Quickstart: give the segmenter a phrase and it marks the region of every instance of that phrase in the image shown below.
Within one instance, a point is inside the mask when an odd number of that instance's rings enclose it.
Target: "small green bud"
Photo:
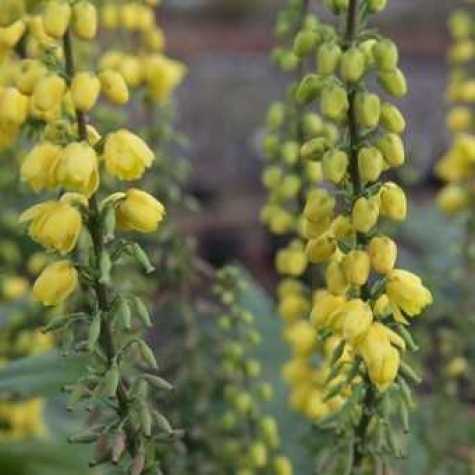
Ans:
[[[92,322],[89,327],[88,333],[88,337],[87,346],[88,351],[92,352],[99,338],[101,331],[102,321],[100,311],[94,315]]]
[[[382,154],[386,163],[392,167],[398,167],[402,165],[405,161],[405,151],[404,144],[400,136],[396,134],[392,133],[387,133],[377,141],[376,146]]]
[[[253,401],[251,395],[248,393],[243,391],[243,392],[238,393],[233,400],[233,404],[237,412],[241,414],[245,414],[251,411],[251,410],[253,406]]]
[[[354,103],[355,111],[355,117],[358,124],[362,127],[372,129],[378,126],[380,120],[381,110],[381,103],[380,99],[376,94],[372,94],[365,92],[360,92],[356,94]]]
[[[402,114],[399,109],[395,106],[388,103],[384,103],[381,110],[381,123],[386,130],[394,133],[399,134],[403,133],[406,127],[406,122]]]
[[[173,434],[173,429],[169,421],[161,414],[157,411],[153,411],[153,416],[159,428],[161,429],[165,432],[169,434]]]
[[[325,0],[325,6],[333,12],[333,13],[338,14],[342,13],[348,10],[349,4],[349,0]]]
[[[271,447],[275,449],[279,446],[279,433],[277,423],[275,419],[271,416],[267,416],[259,419],[259,430],[265,442]]]
[[[47,324],[43,329],[43,333],[47,333],[52,332],[58,330],[62,328],[70,321],[70,317],[67,315],[61,315],[54,318],[50,321]]]
[[[257,390],[258,395],[260,399],[264,401],[268,401],[272,400],[274,394],[273,387],[268,383],[263,383],[261,384],[260,384]]]
[[[106,373],[104,378],[103,385],[103,391],[105,396],[113,399],[116,395],[120,380],[120,373],[119,368],[117,364],[113,364]]]
[[[383,157],[381,153],[377,148],[373,147],[365,147],[360,149],[358,153],[358,168],[360,177],[363,183],[369,183],[377,181],[381,175],[385,166]]]
[[[252,444],[249,450],[249,462],[253,467],[257,468],[261,468],[266,466],[268,458],[267,450],[266,445],[259,441],[258,441]]]
[[[355,230],[362,233],[368,233],[376,224],[378,220],[380,211],[378,203],[376,199],[369,199],[365,197],[360,197],[355,203],[352,212],[352,224]]]
[[[407,93],[408,89],[407,86],[407,82],[405,77],[401,70],[397,69],[388,72],[384,71],[381,71],[378,76],[380,83],[387,93],[392,95],[398,98],[404,97]]]
[[[365,56],[359,48],[355,47],[351,47],[351,48],[344,52],[341,58],[340,65],[340,74],[343,81],[353,83],[359,81],[363,76],[365,72],[366,61],[365,60]]]
[[[122,328],[129,330],[131,327],[132,316],[129,304],[126,298],[119,296],[117,299],[115,307],[115,316],[119,322]]]
[[[107,206],[104,213],[103,222],[103,226],[105,237],[104,235],[105,242],[109,242],[113,240],[115,235],[116,223],[116,212],[114,206]]]
[[[111,274],[112,264],[110,256],[107,251],[103,250],[100,256],[100,260],[99,264],[100,270],[100,276],[99,283],[106,285],[110,285],[111,281]]]
[[[150,314],[147,307],[142,300],[138,297],[134,297],[133,301],[137,314],[145,327],[149,328],[153,326],[151,319]]]
[[[285,116],[285,105],[280,102],[275,102],[270,106],[267,116],[267,127],[274,130],[279,128],[283,124]]]
[[[221,423],[223,429],[227,430],[231,430],[235,427],[237,423],[237,418],[236,416],[233,412],[229,411],[222,416]]]
[[[142,475],[143,472],[145,468],[146,457],[143,451],[140,451],[134,458],[132,462],[132,465],[130,471],[130,475]]]
[[[373,47],[373,53],[376,64],[378,70],[383,71],[389,72],[394,70],[397,68],[399,60],[399,55],[398,50],[396,44],[392,41],[388,39],[382,39],[376,43]]]
[[[322,115],[330,119],[337,121],[341,121],[346,118],[349,108],[349,104],[347,92],[342,86],[335,84],[323,88],[320,104]]]
[[[126,436],[123,431],[119,431],[113,438],[112,447],[112,456],[111,458],[112,464],[117,465],[122,456],[125,452],[126,448]]]
[[[382,11],[386,8],[387,4],[387,0],[367,0],[368,10],[372,13],[377,13]]]
[[[162,390],[166,390],[168,391],[173,390],[173,385],[164,379],[158,376],[150,374],[144,374],[143,377],[150,385],[158,389]]]
[[[151,437],[152,433],[152,417],[149,408],[145,402],[141,402],[139,405],[139,411],[140,423],[141,429],[145,437]]]
[[[299,144],[294,141],[286,141],[282,146],[281,155],[284,162],[290,165],[297,163],[299,156]]]
[[[304,115],[303,120],[302,126],[306,137],[313,137],[318,134],[322,132],[323,126],[323,120],[318,114],[314,113],[308,113]]]
[[[264,137],[264,138],[262,146],[264,154],[266,158],[273,158],[273,156],[279,152],[279,145],[280,147],[278,135],[273,134],[269,134]]]
[[[152,367],[152,368],[157,369],[158,367],[157,361],[153,352],[149,346],[142,340],[138,340],[139,348],[141,354],[144,361]]]
[[[296,100],[301,104],[307,104],[314,100],[318,95],[322,89],[323,83],[321,76],[314,74],[307,74],[302,80],[298,86],[296,92]]]
[[[219,328],[224,331],[227,331],[231,329],[231,322],[229,318],[230,317],[224,316],[220,318],[219,317],[218,324]]]
[[[328,42],[321,45],[318,50],[317,55],[316,61],[317,65],[317,72],[322,75],[326,76],[334,74],[339,64],[342,55],[342,51],[339,45],[333,42]]]
[[[346,175],[349,163],[349,158],[347,153],[341,150],[336,149],[332,149],[325,153],[323,157],[322,164],[323,174],[325,179],[330,181],[336,184],[340,183]]]
[[[323,137],[319,137],[310,140],[303,144],[300,151],[300,155],[302,159],[307,160],[318,160],[322,158],[324,153],[328,150],[329,144],[327,140]]]
[[[244,363],[245,371],[249,378],[255,378],[259,376],[261,372],[261,366],[259,362],[255,360],[249,360]]]
[[[134,243],[131,247],[131,253],[142,266],[147,274],[153,273],[155,269],[154,267],[151,263],[147,254],[138,243]]]
[[[289,72],[294,71],[297,67],[299,63],[299,58],[291,51],[284,51],[286,50],[282,51],[278,59],[278,63],[284,72]]]
[[[73,443],[86,443],[84,444],[95,442],[99,436],[98,430],[92,429],[88,430],[74,434],[68,437],[68,442]]]
[[[296,35],[293,46],[293,52],[297,57],[302,58],[309,55],[315,48],[318,40],[318,36],[315,32],[307,30],[302,30]]]
[[[369,67],[373,67],[375,64],[375,60],[373,52],[373,49],[377,42],[377,40],[373,39],[369,39],[362,42],[358,45],[359,49],[361,50],[365,57],[366,65],[369,69]]]

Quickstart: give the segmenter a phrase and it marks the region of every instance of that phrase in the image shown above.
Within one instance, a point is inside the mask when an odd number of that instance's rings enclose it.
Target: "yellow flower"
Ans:
[[[324,262],[331,258],[337,249],[337,243],[335,237],[327,233],[317,238],[309,240],[306,247],[306,254],[309,261],[313,263],[319,263]]]
[[[54,263],[45,268],[36,281],[33,288],[33,296],[45,306],[54,306],[60,304],[72,294],[78,285],[78,273],[70,261],[66,260],[62,260]]]
[[[386,293],[390,301],[401,309],[405,313],[409,316],[415,316],[421,313],[427,306],[431,304],[433,300],[431,292],[423,285],[421,279],[413,273],[404,270],[394,269],[388,275],[388,281],[386,285]]]
[[[36,85],[40,80],[43,77],[47,74],[47,69],[45,65],[40,61],[32,59],[23,59],[20,63],[15,83],[17,87],[21,93],[27,95],[31,95]]]
[[[14,300],[19,298],[25,295],[29,289],[29,285],[28,281],[24,278],[16,276],[5,278],[2,283],[2,294],[5,299],[10,300]]]
[[[352,212],[352,223],[355,230],[364,233],[368,233],[377,223],[380,211],[379,208],[379,204],[377,200],[373,198],[360,197],[355,203]]]
[[[165,215],[165,209],[163,205],[151,195],[138,189],[131,189],[126,192],[126,198],[121,202],[117,208],[117,223],[119,227],[124,230],[135,230],[143,233],[147,233],[156,231],[160,222],[162,221]]]
[[[352,250],[342,259],[342,265],[347,281],[351,284],[361,286],[365,284],[369,278],[370,268],[370,260],[368,255],[366,252],[358,250]]]
[[[138,58],[134,56],[130,55],[124,55],[121,60],[118,66],[119,71],[128,85],[132,88],[138,87],[142,83],[144,76],[143,70],[143,66]]]
[[[26,157],[21,167],[21,178],[28,183],[34,191],[39,192],[45,189],[51,189],[57,186],[56,177],[56,169],[59,162],[62,150],[60,147],[49,142],[44,142],[35,146]]]
[[[95,105],[99,95],[101,84],[98,78],[92,72],[80,72],[75,74],[71,86],[71,96],[73,103],[77,110],[84,112],[90,111]]]
[[[449,215],[455,214],[465,209],[469,206],[470,202],[470,196],[468,191],[463,187],[454,183],[443,188],[437,197],[437,204],[443,211]]]
[[[370,242],[368,249],[372,268],[377,272],[385,275],[393,269],[397,258],[397,247],[395,242],[387,237],[383,236],[373,238]]]
[[[43,23],[45,31],[47,34],[55,38],[59,39],[63,37],[68,27],[71,16],[71,8],[69,4],[64,1],[59,1],[55,0],[47,3],[43,15]]]
[[[10,87],[3,90],[0,96],[0,122],[10,124],[14,126],[21,126],[26,120],[28,116],[29,102],[28,97],[22,94],[17,88]]]
[[[183,80],[186,74],[186,68],[182,63],[170,59],[160,54],[156,54],[147,58],[145,64],[145,72],[150,94],[153,99],[162,104],[167,102],[175,89]]]
[[[399,186],[389,181],[388,183],[384,184],[380,192],[380,211],[382,215],[396,221],[405,221],[407,214],[407,200],[404,191]]]
[[[12,48],[16,45],[23,35],[25,31],[26,26],[23,20],[18,20],[6,27],[0,27],[0,47],[7,48]]]
[[[341,263],[336,260],[334,260],[329,263],[325,272],[325,281],[329,291],[336,295],[343,295],[346,291],[348,287],[348,283],[341,265]]]
[[[334,318],[344,305],[346,301],[345,297],[341,296],[336,296],[324,290],[317,292],[315,297],[312,312],[310,318],[314,326],[318,329],[332,326],[334,322]]]
[[[101,83],[101,89],[104,95],[113,103],[118,105],[122,105],[128,102],[129,98],[129,93],[127,85],[122,75],[118,72],[111,69],[107,69],[98,74],[98,76]]]
[[[278,307],[280,316],[288,322],[292,322],[300,318],[304,318],[309,314],[310,310],[310,305],[308,301],[304,296],[297,294],[291,294],[281,299]]]
[[[21,223],[29,222],[29,233],[30,237],[48,249],[54,249],[62,254],[65,254],[73,250],[76,244],[82,228],[82,220],[80,212],[74,207],[68,203],[60,201],[48,201],[32,207],[23,212],[19,219]]]
[[[84,142],[72,142],[64,150],[58,165],[56,173],[57,180],[64,188],[82,193],[89,197],[96,191],[99,185],[99,177],[98,162],[95,150],[91,146]]]
[[[97,12],[95,7],[90,1],[82,0],[74,4],[73,9],[73,32],[80,38],[86,40],[91,40],[96,36],[97,28]]]
[[[305,320],[300,320],[290,326],[285,332],[285,338],[292,347],[295,353],[303,355],[307,355],[314,349],[317,342],[317,334],[313,325]]]
[[[371,361],[368,365],[368,373],[371,381],[380,391],[384,391],[389,388],[396,378],[399,370],[400,360],[400,355],[398,350],[389,345],[384,347],[384,351],[382,351],[380,358]]]
[[[142,139],[136,135],[124,129],[118,131],[110,134],[106,137],[103,156],[107,171],[112,175],[122,180],[130,181],[141,178],[146,169],[150,167],[154,159],[154,153]]]
[[[360,299],[352,299],[343,305],[339,313],[336,317],[337,320],[341,320],[343,338],[349,343],[353,345],[357,344],[367,333],[373,320],[373,314],[368,304]]]
[[[32,99],[32,107],[39,110],[41,112],[51,111],[60,105],[66,91],[66,84],[63,78],[55,74],[50,74],[50,75],[43,77],[37,84],[34,89]]]

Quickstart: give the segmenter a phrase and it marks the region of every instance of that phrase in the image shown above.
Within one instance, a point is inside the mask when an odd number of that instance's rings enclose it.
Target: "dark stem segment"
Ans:
[[[109,365],[112,365],[116,352],[111,325],[109,317],[110,305],[106,286],[99,282],[99,277],[95,277],[94,288],[102,320],[101,331],[99,341],[105,352]],[[88,223],[89,232],[92,238],[94,249],[94,259],[97,266],[99,265],[100,259],[104,249],[104,243],[102,229],[100,219],[100,213],[95,193],[90,200],[90,210],[91,214]],[[65,60],[66,80],[69,86],[75,73],[75,64],[70,30],[68,29],[65,34],[63,40],[63,44]],[[123,379],[121,379],[116,394],[118,405],[117,412],[121,419],[126,419],[128,412],[128,401],[126,385]],[[87,141],[87,122],[85,114],[82,111],[76,110],[76,116],[78,128],[78,136],[81,141]],[[128,423],[125,428],[127,439],[127,449],[132,457],[136,454],[137,450],[134,431],[132,426]]]
[[[355,438],[353,458],[353,473],[358,473],[364,459],[364,455],[368,431],[373,415],[373,409],[376,398],[376,394],[372,385],[366,375],[367,391],[362,403],[363,407],[363,412],[359,422],[355,429]],[[350,176],[353,187],[353,204],[360,197],[363,190],[358,168],[358,151],[359,139],[358,126],[356,121],[354,104],[355,102],[356,89],[352,86],[348,96],[349,103],[348,120],[349,145],[350,153]],[[344,47],[347,51],[353,44],[357,30],[358,0],[350,0],[347,16],[346,24],[345,43]],[[357,232],[356,243],[358,247],[365,245],[365,236]],[[361,290],[361,297],[366,300],[368,296],[368,288],[366,284]]]

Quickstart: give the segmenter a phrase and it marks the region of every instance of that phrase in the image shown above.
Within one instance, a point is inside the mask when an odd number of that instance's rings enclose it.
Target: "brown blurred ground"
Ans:
[[[268,277],[271,263],[272,245],[258,221],[258,212],[265,196],[259,182],[261,163],[258,149],[259,131],[269,102],[281,96],[286,80],[269,62],[268,54],[273,44],[272,31],[276,11],[281,1],[247,1],[216,0],[213,4],[198,1],[186,3],[182,0],[165,9],[161,21],[167,32],[170,52],[186,61],[190,68],[190,77],[179,93],[181,127],[191,138],[191,152],[194,168],[191,188],[203,199],[204,211],[199,217],[185,219],[185,229],[201,234],[203,251],[219,262],[230,256],[242,259],[261,277]],[[381,18],[381,27],[401,45],[402,65],[407,75],[411,91],[401,104],[409,122],[408,145],[412,163],[405,170],[405,176],[415,183],[414,194],[420,196],[433,187],[431,171],[433,162],[443,151],[446,141],[443,94],[446,70],[445,53],[448,43],[445,27],[450,2],[431,0],[393,0],[391,6]]]

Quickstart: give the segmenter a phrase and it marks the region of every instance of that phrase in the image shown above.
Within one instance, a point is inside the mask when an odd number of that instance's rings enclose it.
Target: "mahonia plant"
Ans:
[[[248,475],[255,474],[292,475],[293,471],[290,460],[279,452],[280,438],[278,425],[275,418],[264,413],[262,403],[270,400],[273,396],[273,389],[270,384],[260,381],[261,366],[258,360],[250,356],[255,347],[261,342],[261,335],[255,327],[255,316],[242,306],[242,294],[248,285],[238,268],[228,266],[218,271],[216,276],[215,293],[225,311],[218,319],[220,351],[219,356],[219,374],[217,380],[225,402],[224,413],[219,417],[216,428],[212,431],[220,442],[214,449],[213,457],[217,462],[216,473],[235,473],[239,475]]]
[[[315,291],[312,297],[310,318],[297,321],[286,329],[285,336],[293,349],[293,358],[284,369],[284,376],[292,384],[292,405],[312,418],[322,430],[335,434],[337,438],[320,453],[320,470],[335,473],[357,473],[368,468],[387,464],[386,456],[403,454],[393,416],[399,413],[403,430],[408,431],[408,412],[413,404],[409,382],[420,380],[404,357],[406,350],[415,350],[416,346],[408,328],[412,318],[420,314],[432,301],[432,295],[415,274],[395,267],[397,256],[397,244],[381,229],[383,218],[400,223],[407,217],[407,201],[403,189],[395,183],[382,181],[382,172],[400,167],[405,162],[405,148],[401,136],[407,125],[398,107],[368,89],[367,83],[374,76],[386,95],[398,98],[407,93],[406,79],[398,66],[399,54],[394,42],[367,28],[368,18],[386,8],[386,0],[329,0],[324,3],[338,19],[338,26],[320,22],[300,32],[295,44],[303,57],[316,56],[316,71],[303,78],[295,92],[297,100],[305,106],[317,101],[322,117],[339,128],[335,141],[322,136],[307,140],[300,149],[300,161],[320,163],[328,187],[316,187],[308,193],[303,212],[303,232],[307,239],[306,256],[309,262],[325,269],[325,287]],[[304,305],[308,294],[301,282],[286,281],[279,288],[280,297],[294,295],[294,305]]]
[[[146,253],[136,242],[125,237],[116,237],[116,231],[154,233],[165,216],[164,206],[152,196],[137,187],[102,196],[102,178],[109,177],[125,182],[137,181],[154,162],[154,154],[140,137],[125,129],[115,130],[102,137],[88,120],[101,94],[113,103],[126,104],[129,94],[123,75],[109,68],[93,71],[76,69],[75,44],[94,40],[97,33],[98,18],[96,7],[87,0],[71,1],[53,0],[41,3],[31,16],[20,10],[15,21],[1,30],[2,44],[18,55],[18,73],[12,75],[11,85],[1,90],[1,133],[12,143],[23,130],[35,142],[21,165],[21,177],[35,192],[48,191],[56,192],[56,197],[35,205],[21,214],[20,221],[26,224],[31,238],[57,257],[42,271],[33,287],[33,296],[46,307],[62,307],[61,314],[48,323],[45,331],[61,331],[66,351],[87,355],[87,375],[66,389],[70,394],[70,408],[81,402],[91,411],[97,412],[93,425],[84,432],[71,436],[71,442],[96,443],[96,451],[92,466],[105,463],[122,464],[132,475],[160,473],[160,453],[165,444],[179,434],[152,403],[152,391],[170,391],[171,385],[157,375],[157,363],[153,352],[142,336],[142,329],[152,326],[148,310],[140,298],[131,292],[123,293],[114,272],[122,259],[133,258],[149,273],[154,270]]]

